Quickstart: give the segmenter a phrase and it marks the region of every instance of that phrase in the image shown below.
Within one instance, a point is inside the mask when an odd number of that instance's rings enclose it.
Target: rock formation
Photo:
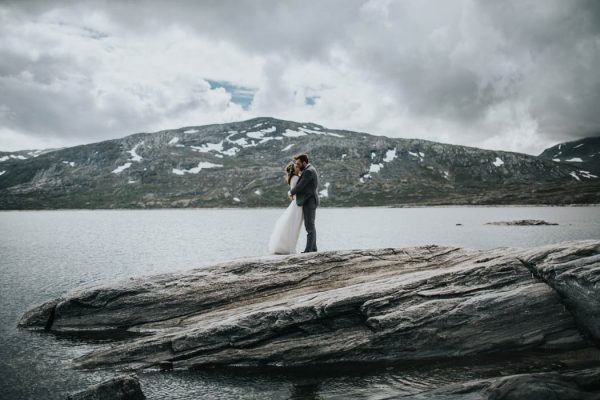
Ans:
[[[436,246],[390,249],[337,251],[236,260],[204,268],[82,287],[30,310],[20,319],[19,326],[58,332],[102,330],[109,334],[123,330],[148,335],[114,344],[110,349],[92,352],[74,361],[76,367],[87,368],[119,366],[133,369],[153,367],[194,368],[205,366],[298,366],[382,362],[400,363],[533,350],[559,350],[582,348],[600,340],[600,241],[579,241],[526,249],[504,248],[483,251]]]
[[[516,226],[529,226],[552,225],[558,225],[557,223],[553,223],[542,220],[528,219],[523,220],[500,221],[489,222],[485,225],[495,225]]]

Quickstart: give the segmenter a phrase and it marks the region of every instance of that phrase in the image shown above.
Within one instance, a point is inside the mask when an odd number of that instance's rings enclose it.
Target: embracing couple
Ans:
[[[287,166],[285,179],[290,188],[288,195],[291,201],[288,207],[277,221],[269,242],[269,254],[292,254],[296,252],[296,245],[300,232],[303,219],[307,235],[307,241],[304,253],[317,252],[315,222],[316,210],[319,203],[317,189],[319,180],[317,170],[310,164],[307,154],[302,154],[294,157],[294,162],[290,162]]]

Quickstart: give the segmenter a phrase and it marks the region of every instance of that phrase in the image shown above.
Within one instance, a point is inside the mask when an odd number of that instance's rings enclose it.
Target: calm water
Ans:
[[[109,343],[79,342],[73,339],[15,329],[18,319],[30,307],[55,297],[84,283],[193,268],[220,260],[265,254],[270,232],[282,210],[274,209],[200,209],[196,210],[103,210],[0,212],[0,399],[64,398],[66,394],[113,376],[111,371],[82,372],[69,369],[70,359]],[[397,209],[387,208],[321,209],[316,213],[319,250],[442,244],[484,249],[502,246],[529,246],[583,239],[600,239],[600,207],[450,207]],[[378,399],[416,392],[450,382],[484,375],[478,368],[453,366],[440,369],[422,368],[340,372],[335,374],[298,375],[248,372],[156,372],[140,374],[145,393],[150,399],[287,398],[361,398]],[[544,219],[560,226],[508,227],[484,225],[485,222],[509,219]],[[298,249],[305,244],[302,233]]]

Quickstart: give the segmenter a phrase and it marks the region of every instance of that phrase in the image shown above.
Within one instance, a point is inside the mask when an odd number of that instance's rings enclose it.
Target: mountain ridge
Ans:
[[[287,121],[268,117],[258,117],[244,121],[169,129],[150,133],[139,132],[121,138],[47,151],[28,152],[0,153],[0,209],[114,208],[213,207],[281,207],[287,205],[286,188],[282,179],[284,167],[294,154],[307,152],[321,174],[320,190],[324,206],[373,206],[507,204],[583,204],[600,203],[600,185],[593,158],[579,162],[553,161],[548,149],[539,156],[507,151],[490,150],[418,139],[393,138],[337,129],[329,129],[316,123]]]

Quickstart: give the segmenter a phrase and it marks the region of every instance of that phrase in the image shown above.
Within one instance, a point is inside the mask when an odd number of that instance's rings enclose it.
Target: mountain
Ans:
[[[342,130],[334,130],[312,123],[300,123],[269,118],[255,118],[248,121],[182,128],[151,133],[138,133],[119,139],[31,154],[0,153],[0,209],[112,208],[209,207],[284,207],[287,203],[287,188],[283,181],[283,169],[296,153],[307,152],[320,174],[322,206],[385,206],[459,204],[577,204],[600,203],[600,179],[572,161],[558,162],[546,157],[460,146],[415,139],[399,139]]]
[[[580,172],[589,174],[600,175],[600,136],[590,137],[574,141],[558,144],[543,151],[539,156],[550,159],[556,162],[569,163],[572,165],[576,165],[581,168]]]

